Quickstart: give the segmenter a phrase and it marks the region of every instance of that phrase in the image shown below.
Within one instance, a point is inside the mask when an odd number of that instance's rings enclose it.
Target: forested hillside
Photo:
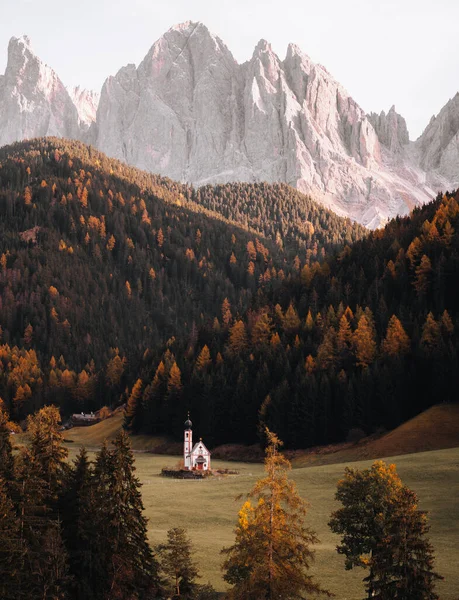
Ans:
[[[143,365],[149,365],[166,345],[174,347],[174,338],[196,340],[198,328],[218,327],[222,303],[229,305],[233,314],[244,314],[254,301],[267,303],[269,297],[310,260],[322,260],[344,242],[359,239],[365,230],[324,210],[286,186],[238,185],[198,190],[131,168],[78,142],[49,138],[16,144],[0,149],[0,308],[1,346],[0,394],[14,418],[20,419],[46,402],[57,402],[65,414],[77,410],[88,410],[119,402],[126,387],[130,389]],[[223,331],[229,324],[223,317]]]
[[[254,443],[265,425],[277,432],[289,447],[304,447],[337,441],[386,428],[391,428],[435,403],[456,401],[459,381],[458,363],[459,271],[459,193],[445,194],[406,218],[391,221],[385,229],[374,232],[321,263],[311,257],[298,274],[262,296],[254,295],[250,309],[242,317],[237,308],[224,304],[218,321],[200,328],[197,335],[186,341],[177,341],[167,349],[161,360],[144,369],[130,395],[126,422],[134,431],[163,432],[180,436],[184,412],[189,410],[206,440],[214,444],[229,442]]]

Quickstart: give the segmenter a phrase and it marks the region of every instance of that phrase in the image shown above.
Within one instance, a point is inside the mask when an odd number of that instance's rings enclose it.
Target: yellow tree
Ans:
[[[343,353],[350,349],[352,344],[352,331],[348,320],[345,314],[343,314],[340,319],[338,332],[337,337],[337,346],[338,352]]]
[[[413,283],[418,295],[421,296],[425,295],[429,289],[432,271],[432,267],[430,259],[426,255],[422,255],[421,261],[419,265],[415,270],[416,277]]]
[[[298,330],[301,323],[297,312],[292,303],[291,302],[284,316],[283,322],[283,326],[284,330],[288,333],[292,333]]]
[[[258,349],[266,346],[269,342],[271,337],[272,329],[272,322],[270,317],[268,313],[264,310],[259,316],[255,324],[252,329],[252,342],[254,347]]]
[[[138,416],[139,408],[139,404],[141,400],[143,384],[140,378],[135,382],[128,399],[125,411],[124,420],[124,427],[131,430],[135,429],[136,421]]]
[[[366,316],[362,315],[360,319],[356,330],[353,335],[353,343],[356,360],[357,365],[365,369],[374,361],[376,354],[376,342],[374,338],[374,334],[373,329],[369,323]]]
[[[399,319],[394,314],[389,321],[386,336],[381,346],[382,352],[388,356],[394,358],[400,355],[406,354],[410,348],[410,340],[403,327]]]
[[[223,566],[225,572],[224,579],[233,586],[228,595],[233,600],[254,600],[282,598],[286,600],[308,598],[310,594],[328,593],[321,589],[308,572],[314,555],[311,545],[318,543],[315,533],[305,526],[304,521],[308,506],[298,493],[294,482],[288,479],[288,472],[291,468],[289,461],[279,452],[280,440],[266,428],[265,432],[268,442],[265,461],[265,477],[259,480],[249,494],[249,499],[241,508],[235,533],[236,537],[234,545],[222,551],[226,556]]]
[[[204,372],[212,365],[212,361],[209,349],[207,345],[204,345],[196,361],[196,368],[198,372]]]
[[[228,298],[224,298],[221,309],[222,315],[222,320],[223,324],[227,327],[231,321],[232,316],[231,311],[231,306],[229,301]]]
[[[422,330],[421,343],[421,347],[425,350],[427,354],[431,354],[435,352],[439,349],[441,341],[441,334],[440,327],[438,323],[433,316],[432,312],[429,312]]]
[[[228,349],[229,352],[234,355],[240,354],[247,349],[247,337],[245,325],[242,320],[238,320],[230,329]]]

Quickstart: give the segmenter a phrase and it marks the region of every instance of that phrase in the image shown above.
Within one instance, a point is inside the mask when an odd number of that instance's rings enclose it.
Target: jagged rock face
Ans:
[[[280,60],[266,41],[260,41],[249,61],[239,66],[223,42],[200,23],[187,22],[172,28],[156,42],[140,65],[128,65],[105,81],[99,101],[97,94],[76,88],[69,95],[54,72],[33,56],[27,39],[11,39],[6,76],[0,76],[0,145],[33,136],[54,135],[77,138],[95,145],[104,152],[138,167],[197,185],[234,181],[285,182],[311,195],[339,214],[348,216],[370,227],[377,227],[396,214],[405,214],[415,206],[430,200],[440,188],[451,187],[459,178],[459,95],[449,102],[416,143],[410,143],[405,121],[392,107],[388,113],[367,115],[323,66],[314,64],[296,45],[289,45],[285,60]]]
[[[238,126],[237,91],[232,89],[237,85],[237,64],[229,51],[218,38],[211,35],[203,25],[189,23],[172,29],[155,43],[137,70],[134,65],[129,65],[107,80],[103,87],[97,118],[98,133],[97,146],[104,152],[121,158],[138,167],[165,174],[175,179],[197,182],[238,164],[239,158],[232,153],[231,138]]]
[[[96,115],[100,97],[99,94],[91,90],[83,89],[78,86],[68,90],[71,98],[77,110],[80,129],[87,130],[96,120]]]
[[[405,121],[392,110],[377,125],[321,65],[316,65],[294,45],[289,46],[285,60],[281,62],[264,39],[258,44],[250,61],[239,66],[223,42],[211,34],[204,25],[189,22],[173,28],[157,41],[139,67],[129,65],[107,80],[103,88],[97,115],[97,148],[137,166],[197,185],[229,181],[284,181],[311,195],[340,214],[347,215],[371,227],[378,226],[388,218],[408,211],[415,205],[429,200],[434,192],[423,185],[423,175],[399,158],[394,168],[392,155],[395,151],[400,154],[408,141]]]
[[[432,118],[428,126],[415,144],[420,156],[420,164],[427,171],[429,179],[434,185],[450,185],[451,188],[459,186],[459,92],[444,107],[437,116]]]
[[[8,60],[5,74],[0,80],[0,145],[23,139],[49,135],[78,138],[80,133],[78,125],[78,117],[76,109],[67,91],[53,70],[43,63],[33,54],[27,37],[11,39],[8,50]]]
[[[395,111],[395,106],[392,106],[390,110],[387,114],[383,111],[378,115],[372,112],[368,117],[381,143],[393,153],[399,153],[409,142],[409,135],[405,119]]]

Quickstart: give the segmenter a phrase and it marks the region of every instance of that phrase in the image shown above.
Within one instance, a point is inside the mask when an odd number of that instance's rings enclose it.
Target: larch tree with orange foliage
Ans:
[[[314,555],[311,546],[318,542],[316,534],[305,526],[304,521],[308,506],[297,491],[294,482],[288,479],[288,472],[291,468],[290,462],[278,451],[282,443],[277,436],[266,428],[265,433],[268,442],[265,461],[265,477],[259,480],[249,494],[249,498],[243,505],[239,513],[235,542],[233,546],[223,549],[222,553],[226,556],[223,566],[225,572],[224,579],[233,586],[228,595],[233,600],[252,600],[282,598],[287,600],[292,599],[308,598],[310,594],[329,594],[317,584],[308,572]]]
[[[390,357],[395,358],[401,355],[405,355],[410,349],[410,340],[403,327],[399,319],[394,314],[389,321],[385,339],[383,340],[381,348],[383,353]]]

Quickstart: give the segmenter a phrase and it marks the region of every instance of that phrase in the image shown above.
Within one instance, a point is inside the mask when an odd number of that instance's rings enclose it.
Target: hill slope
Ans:
[[[314,465],[333,464],[352,461],[375,459],[415,453],[459,447],[459,405],[444,404],[434,406],[425,411],[384,435],[373,438],[366,438],[359,442],[313,449],[312,451],[307,453],[297,452],[293,454],[293,466],[297,468]]]
[[[133,397],[130,408],[133,431],[171,434],[181,440],[183,415],[190,409],[206,442],[215,445],[226,443],[256,443],[265,426],[277,432],[289,448],[302,448],[344,441],[351,430],[357,428],[368,434],[393,428],[438,402],[457,402],[459,333],[459,290],[457,283],[459,268],[459,192],[442,196],[406,218],[395,220],[321,264],[310,259],[298,276],[286,280],[263,298],[256,296],[246,314],[234,317],[218,330],[204,325],[199,331],[196,344],[192,347],[178,339],[172,349],[181,375],[180,386],[172,388],[167,382],[171,372],[171,363],[167,354],[142,373],[143,401],[139,404]]]
[[[141,364],[162,345],[176,336],[195,338],[197,325],[220,318],[223,300],[230,314],[247,310],[254,295],[262,297],[305,263],[305,253],[324,255],[343,242],[362,237],[364,230],[326,211],[288,187],[246,186],[229,190],[234,200],[247,195],[254,210],[270,201],[276,210],[274,225],[265,213],[257,221],[257,233],[250,227],[256,223],[242,200],[233,221],[197,203],[200,194],[194,189],[123,165],[80,143],[45,137],[0,149],[0,321],[4,345],[0,350],[0,359],[7,367],[0,376],[0,394],[18,419],[45,400],[59,403],[64,411],[98,409],[102,403],[114,403],[137,376]],[[292,196],[297,200],[302,214],[316,223],[302,233],[295,224],[296,215],[288,215]],[[285,210],[276,201],[278,193],[289,204]],[[212,200],[212,189],[206,188],[205,198]],[[303,257],[292,260],[298,252]]]

